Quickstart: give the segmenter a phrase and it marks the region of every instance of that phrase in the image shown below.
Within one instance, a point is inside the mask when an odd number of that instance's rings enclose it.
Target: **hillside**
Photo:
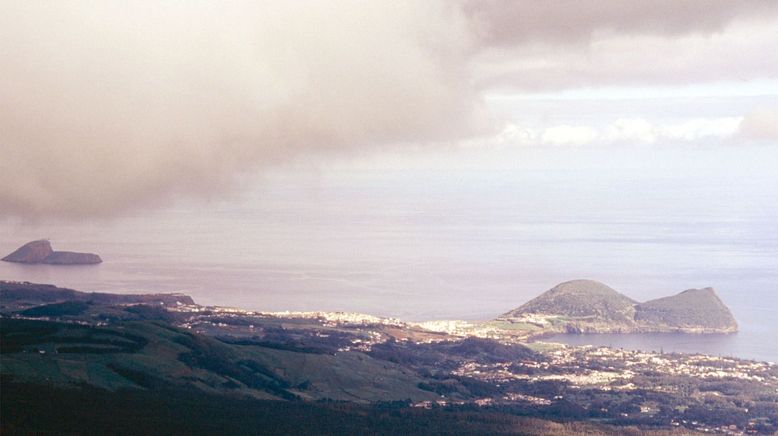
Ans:
[[[702,289],[690,289],[673,296],[653,300],[637,305],[635,319],[641,325],[665,326],[669,328],[678,327],[686,329],[698,329],[702,331],[712,330],[719,331],[724,330],[737,331],[737,323],[732,314],[716,294],[712,287]]]
[[[230,434],[566,434],[690,434],[693,430],[721,432],[737,429],[769,433],[778,430],[778,367],[767,363],[728,358],[526,343],[519,327],[510,323],[457,324],[465,330],[452,333],[428,330],[420,324],[354,313],[322,312],[262,312],[198,305],[184,294],[122,295],[82,292],[45,285],[0,281],[0,382],[2,390],[1,434]],[[594,310],[607,310],[615,292],[592,283],[583,283],[603,300],[592,304]],[[556,293],[570,296],[582,290],[569,285]]]
[[[561,283],[520,307],[505,314],[501,317],[509,318],[526,313],[549,313],[568,317],[585,318],[606,322],[630,323],[634,320],[635,301],[621,294],[604,284],[593,280],[574,280],[567,282]]]
[[[464,400],[474,396],[466,386],[454,378],[430,379],[419,374],[414,368],[433,365],[449,360],[452,369],[462,360],[490,362],[510,357],[538,358],[536,354],[523,345],[503,345],[487,339],[448,338],[451,342],[418,346],[404,339],[412,336],[446,338],[426,332],[375,326],[366,331],[360,322],[350,329],[348,323],[329,326],[317,318],[281,318],[274,316],[253,316],[244,311],[206,309],[196,305],[188,296],[178,294],[124,295],[82,292],[46,285],[0,282],[0,354],[3,358],[0,374],[12,374],[17,382],[33,382],[45,379],[52,384],[64,387],[82,384],[107,390],[139,388],[193,389],[207,393],[249,396],[262,399],[335,400],[362,403],[405,400],[421,401],[438,399],[439,395],[421,387],[447,381],[448,397]],[[373,350],[361,346],[381,336],[393,347]],[[439,357],[432,362],[408,358],[419,355]]]
[[[529,323],[542,327],[536,334],[546,334],[550,332],[582,332],[595,333],[618,332],[673,332],[704,333],[729,333],[737,331],[737,323],[729,310],[718,297],[712,288],[687,290],[677,295],[639,303],[603,284],[592,280],[573,280],[558,285],[523,305],[502,315],[497,319],[517,323]]]

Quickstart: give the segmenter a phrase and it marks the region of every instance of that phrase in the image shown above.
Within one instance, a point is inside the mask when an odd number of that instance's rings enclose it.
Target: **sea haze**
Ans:
[[[186,292],[200,303],[271,311],[290,310],[356,311],[411,320],[446,319],[482,320],[492,318],[523,303],[560,282],[577,278],[597,279],[639,301],[711,285],[732,310],[741,327],[740,334],[701,338],[676,335],[613,337],[592,336],[560,338],[564,341],[672,351],[688,351],[778,361],[778,226],[777,175],[648,174],[631,171],[554,171],[373,171],[325,173],[318,176],[272,176],[234,198],[209,204],[180,204],[158,211],[102,222],[48,225],[6,221],[0,227],[0,250],[4,254],[33,239],[50,238],[55,249],[98,252],[104,260],[102,265],[65,267],[0,263],[0,278],[45,283],[91,291],[130,292]]]

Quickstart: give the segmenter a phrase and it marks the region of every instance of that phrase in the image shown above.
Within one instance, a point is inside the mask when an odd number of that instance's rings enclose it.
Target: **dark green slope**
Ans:
[[[359,352],[345,352],[334,355],[322,353],[304,353],[253,345],[234,345],[206,336],[193,334],[160,321],[129,321],[101,327],[25,319],[0,318],[0,373],[19,382],[42,382],[65,387],[87,384],[99,388],[112,390],[124,388],[148,389],[171,388],[193,388],[204,392],[272,399],[331,399],[364,402],[383,400],[435,400],[438,396],[419,388],[422,378],[392,362],[380,361]]]

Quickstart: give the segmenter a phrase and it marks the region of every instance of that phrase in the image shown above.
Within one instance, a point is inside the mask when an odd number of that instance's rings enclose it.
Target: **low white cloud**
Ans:
[[[493,138],[466,142],[466,147],[474,148],[479,145],[486,148],[507,148],[513,146],[617,146],[710,143],[719,143],[727,141],[735,135],[741,127],[742,117],[699,118],[675,121],[652,121],[641,118],[619,118],[601,126],[564,124],[541,127],[523,127],[515,123],[508,123],[500,133]]]
[[[770,109],[765,108],[758,109],[746,115],[738,127],[738,136],[746,140],[775,143],[778,143],[778,109]]]
[[[628,119],[617,119],[610,125],[605,128],[603,132],[599,135],[595,139],[608,144],[613,143],[628,143],[630,142],[644,144],[652,144],[656,142],[658,137],[657,132],[657,127],[653,125],[647,120],[639,118],[632,118]]]
[[[737,130],[742,120],[742,117],[728,117],[724,118],[711,119],[699,118],[693,119],[680,123],[662,125],[659,129],[659,134],[664,137],[687,141],[694,141],[707,138],[724,138],[731,137]]]
[[[585,126],[559,125],[544,129],[539,135],[540,142],[544,144],[557,145],[563,146],[566,145],[583,145],[596,141],[599,135],[598,131],[591,127]]]

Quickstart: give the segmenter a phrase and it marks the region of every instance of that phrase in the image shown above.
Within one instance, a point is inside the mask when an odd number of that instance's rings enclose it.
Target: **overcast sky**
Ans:
[[[734,168],[745,171],[769,171],[778,161],[778,2],[709,0],[439,1],[332,2],[86,1],[0,1],[0,217],[46,219],[110,216],[166,205],[172,197],[218,197],[239,188],[240,176],[302,167],[317,171],[376,168],[470,168],[535,169],[586,166],[608,168]]]

